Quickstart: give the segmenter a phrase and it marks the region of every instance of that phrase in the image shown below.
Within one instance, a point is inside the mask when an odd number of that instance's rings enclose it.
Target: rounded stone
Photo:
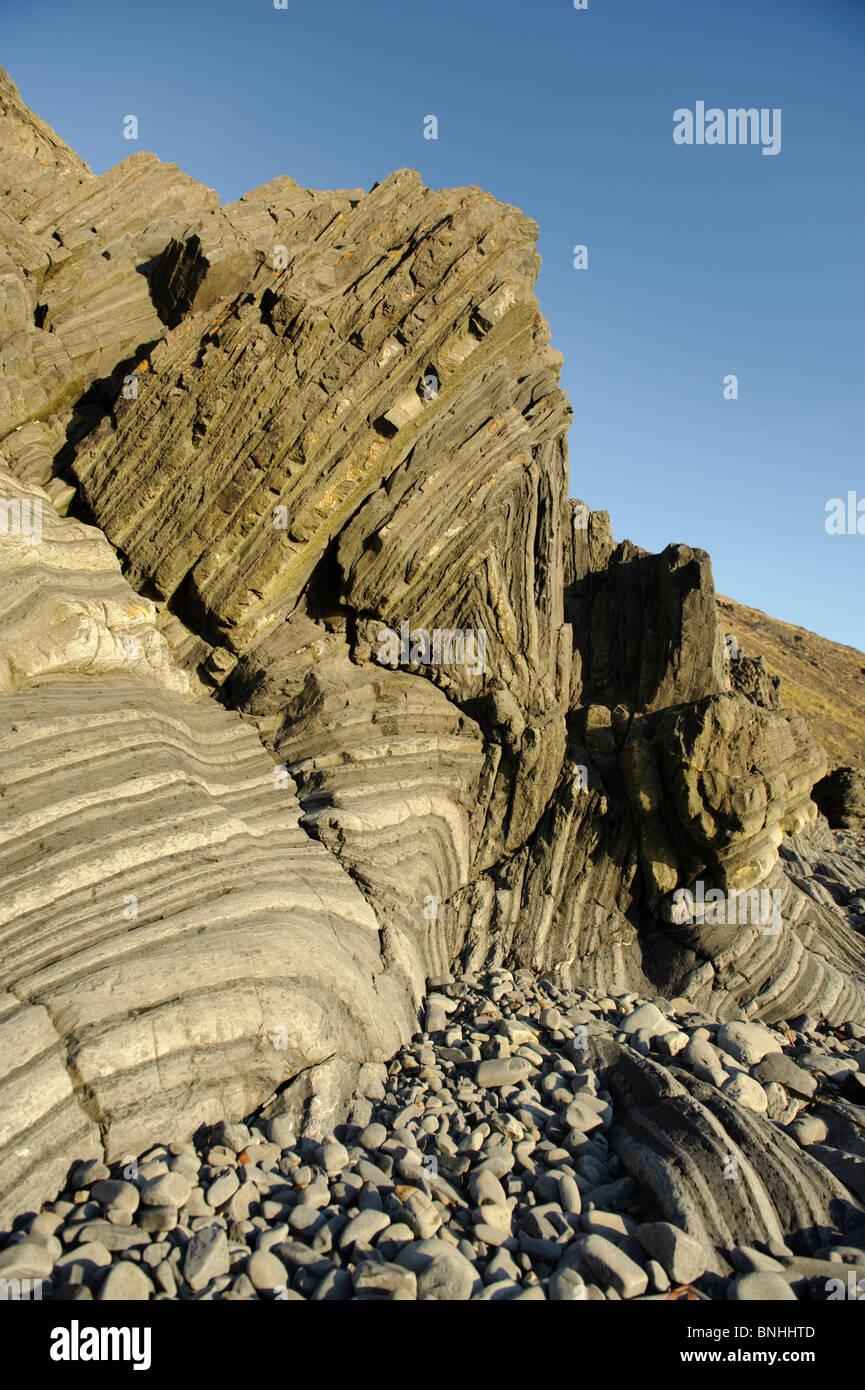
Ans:
[[[235,1169],[226,1169],[217,1176],[206,1189],[206,1195],[209,1205],[215,1209],[222,1205],[230,1199],[238,1189],[240,1185],[240,1179]]]
[[[477,1085],[483,1088],[495,1088],[506,1085],[512,1085],[527,1078],[534,1069],[533,1064],[526,1058],[517,1056],[507,1058],[491,1059],[481,1062],[477,1068],[476,1079]]]
[[[648,1276],[642,1268],[615,1244],[603,1236],[594,1233],[585,1237],[580,1248],[581,1256],[594,1274],[605,1286],[609,1286],[623,1299],[637,1297],[645,1292],[648,1284]]]
[[[302,1203],[293,1207],[288,1214],[288,1225],[295,1234],[308,1238],[314,1236],[324,1223],[324,1219],[319,1208]]]
[[[386,1141],[388,1137],[388,1132],[384,1125],[379,1123],[373,1123],[366,1126],[359,1135],[356,1143],[367,1152],[372,1152],[379,1149]]]
[[[229,1273],[230,1263],[228,1240],[225,1230],[220,1225],[212,1224],[196,1232],[187,1245],[184,1260],[184,1276],[187,1282],[194,1291],[202,1290],[211,1280]]]
[[[172,1206],[158,1206],[154,1207],[143,1207],[137,1212],[136,1223],[139,1229],[146,1232],[163,1232],[171,1230],[177,1223],[178,1217],[177,1209]]]
[[[769,1271],[761,1271],[743,1274],[732,1280],[727,1289],[727,1299],[733,1301],[797,1301],[796,1295],[787,1280],[780,1274]]]
[[[146,1207],[172,1207],[176,1209],[183,1207],[188,1200],[192,1189],[187,1177],[178,1172],[167,1172],[146,1182],[141,1192],[141,1202]]]
[[[471,1298],[473,1293],[481,1288],[480,1279],[474,1266],[455,1247],[441,1239],[424,1239],[413,1242],[397,1255],[396,1263],[402,1267],[413,1271],[416,1275],[418,1299],[426,1301],[465,1301]]]
[[[730,1076],[723,1084],[722,1089],[723,1094],[740,1105],[757,1113],[766,1113],[768,1109],[768,1098],[764,1089],[753,1077],[741,1072],[737,1072]]]
[[[54,1258],[53,1251],[35,1240],[24,1240],[8,1247],[0,1253],[0,1278],[8,1281],[15,1279],[49,1279]]]
[[[769,1053],[752,1068],[752,1076],[763,1085],[776,1083],[784,1087],[787,1092],[805,1098],[811,1098],[817,1087],[817,1082],[814,1076],[796,1063],[784,1053],[775,1052]]]
[[[285,1267],[276,1255],[269,1251],[258,1250],[251,1254],[247,1262],[246,1271],[248,1278],[258,1292],[269,1292],[286,1287],[288,1283],[288,1275]]]
[[[806,1114],[797,1117],[789,1127],[789,1131],[802,1148],[817,1143],[823,1143],[828,1137],[828,1126],[826,1122],[820,1115]]]
[[[720,1025],[716,1037],[716,1044],[721,1050],[730,1054],[735,1060],[744,1065],[751,1066],[761,1061],[767,1054],[781,1052],[781,1044],[777,1037],[764,1025],[758,1022],[735,1021]]]
[[[334,1141],[321,1144],[316,1151],[315,1161],[328,1175],[340,1172],[349,1165],[349,1157],[347,1149],[340,1143]]]
[[[634,1035],[645,1030],[650,1038],[658,1032],[668,1031],[670,1026],[668,1021],[654,1003],[648,1002],[636,1009],[623,1020],[620,1026],[623,1033],[630,1035]]]
[[[101,1284],[98,1295],[98,1300],[115,1301],[148,1301],[154,1292],[153,1284],[138,1264],[127,1260],[123,1260],[112,1265]]]
[[[372,1244],[373,1240],[390,1225],[390,1217],[383,1212],[371,1208],[367,1208],[351,1219],[341,1232],[338,1242],[340,1249],[348,1249],[353,1246],[366,1247]]]
[[[102,1160],[94,1159],[77,1161],[72,1167],[69,1180],[73,1189],[88,1187],[93,1183],[99,1180],[108,1179],[110,1175],[109,1170]]]
[[[566,1267],[554,1273],[550,1280],[549,1287],[549,1296],[551,1301],[587,1301],[587,1292],[585,1283],[581,1275],[574,1269]]]
[[[568,1174],[562,1174],[559,1179],[559,1201],[564,1212],[575,1215],[581,1212],[581,1195],[579,1187],[575,1179]]]
[[[669,1277],[678,1285],[689,1284],[700,1278],[707,1268],[709,1254],[697,1239],[668,1222],[660,1221],[640,1224],[636,1229],[636,1237],[649,1256],[660,1265]]]
[[[138,1189],[133,1183],[121,1180],[111,1179],[98,1180],[92,1185],[91,1194],[104,1207],[127,1212],[135,1212],[138,1208],[140,1200],[140,1194]]]
[[[235,1154],[242,1152],[252,1140],[248,1127],[241,1123],[221,1122],[214,1127],[211,1138],[213,1145],[226,1147]]]
[[[558,1009],[551,1007],[543,1011],[540,1016],[540,1024],[546,1029],[552,1031],[558,1031],[563,1027],[564,1021],[562,1015]]]

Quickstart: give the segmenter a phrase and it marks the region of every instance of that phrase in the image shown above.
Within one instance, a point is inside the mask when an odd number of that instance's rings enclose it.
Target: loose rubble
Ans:
[[[864,1156],[846,1155],[858,1175],[848,1192],[846,1228],[833,1231],[823,1247],[804,1253],[793,1236],[718,1250],[661,1216],[651,1192],[628,1172],[617,1141],[620,1103],[595,1049],[616,1046],[620,1057],[646,1059],[670,1078],[691,1076],[792,1137],[805,1150],[824,1145],[835,1111],[864,1120],[865,1028],[852,1024],[831,1030],[805,1017],[770,1027],[752,1020],[710,1021],[686,999],[646,1001],[635,995],[566,990],[523,969],[432,979],[424,1017],[442,1025],[417,1036],[386,1066],[367,1068],[366,1094],[355,1096],[344,1123],[322,1141],[295,1133],[288,1113],[218,1125],[192,1143],[160,1144],[124,1166],[89,1160],[73,1164],[67,1188],[38,1214],[19,1217],[0,1254],[0,1280],[42,1280],[41,1297],[59,1300],[512,1300],[825,1299],[865,1276]]]

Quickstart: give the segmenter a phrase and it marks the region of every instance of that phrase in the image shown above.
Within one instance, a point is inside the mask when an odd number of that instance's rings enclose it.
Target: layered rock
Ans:
[[[147,264],[186,223],[191,211],[219,203],[217,195],[148,153],[136,153],[101,177],[95,177],[81,160],[22,104],[15,85],[0,71],[0,146],[4,169],[4,195],[0,208],[4,312],[0,325],[0,436],[21,432],[4,450],[26,479],[44,485],[52,476],[52,460],[70,430],[88,417],[87,390],[95,380],[129,370],[161,336],[162,324],[149,291]]]
[[[454,964],[521,964],[574,983],[691,995],[721,1016],[789,1017],[806,1009],[836,1022],[865,1015],[865,949],[842,904],[816,898],[779,852],[784,837],[808,834],[825,757],[759,669],[731,671],[705,553],[674,544],[657,556],[613,540],[607,516],[567,500],[567,401],[534,291],[537,225],[475,188],[432,191],[405,169],[371,189],[312,193],[281,177],[222,208],[212,191],[143,153],[97,179],[26,107],[0,75],[0,153],[11,184],[0,214],[6,309],[0,323],[0,443],[9,466],[0,550],[0,706],[9,756],[7,902],[9,1018],[22,1008],[48,1071],[37,1122],[111,1149],[140,1143],[159,1119],[163,1138],[188,1133],[205,1118],[248,1112],[309,1065],[385,1057],[410,1030],[426,977]],[[704,891],[735,899],[755,888],[770,895],[772,921],[682,909]],[[45,508],[42,538],[11,535],[26,499]],[[13,1077],[7,1143],[24,1150]],[[99,527],[59,519],[50,501]],[[283,1049],[263,1040],[284,1026]]]
[[[628,1173],[639,1183],[641,1191],[650,1192],[664,1218],[713,1251],[709,1270],[728,1274],[727,1252],[740,1245],[754,1246],[791,1235],[804,1249],[826,1245],[834,1230],[860,1206],[850,1192],[818,1158],[800,1147],[792,1135],[681,1066],[669,1066],[606,1038],[594,1038],[589,1051],[613,1098],[617,1119],[610,1138]]]
[[[391,1052],[412,1025],[411,992],[381,966],[377,920],[362,895],[328,852],[302,833],[293,784],[275,768],[250,727],[208,699],[195,699],[155,625],[153,604],[130,590],[102,533],[54,513],[47,496],[0,471],[2,499],[39,508],[41,537],[5,534],[0,542],[0,744],[3,766],[0,845],[3,1031],[7,1063],[0,1086],[0,1141],[5,1172],[2,1218],[53,1193],[63,1180],[71,1153],[116,1158],[139,1149],[157,1129],[180,1140],[200,1125],[259,1105],[290,1076],[335,1054],[359,1062]]]

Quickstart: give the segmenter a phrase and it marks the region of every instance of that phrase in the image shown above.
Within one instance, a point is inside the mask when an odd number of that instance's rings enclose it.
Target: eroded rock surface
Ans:
[[[46,1081],[32,1113],[22,1106],[17,1072],[4,1081],[4,1143],[16,1156],[15,1195],[45,1193],[56,1175],[45,1148],[71,1144],[137,1148],[252,1109],[309,1067],[385,1058],[411,1033],[427,976],[505,964],[548,972],[564,985],[687,996],[720,1018],[786,1019],[806,1011],[837,1024],[865,1016],[865,951],[855,903],[862,868],[847,857],[820,873],[811,788],[826,771],[826,757],[759,669],[731,671],[706,554],[678,544],[655,556],[612,537],[607,515],[568,500],[566,434],[571,414],[535,292],[537,225],[476,188],[428,190],[414,171],[401,169],[370,190],[311,192],[280,176],[224,208],[215,193],[144,152],[97,178],[26,106],[0,73],[0,269],[5,291],[0,327],[0,493],[0,718],[4,749],[6,1019],[26,1018]],[[24,535],[22,516],[39,501],[43,531]]]
[[[288,1077],[337,1053],[356,1062],[389,1053],[412,1026],[412,992],[381,966],[377,918],[357,887],[329,853],[301,831],[293,783],[278,772],[249,725],[208,698],[195,699],[155,625],[154,605],[132,592],[101,532],[54,513],[48,497],[0,472],[3,497],[41,508],[41,540],[5,535],[0,546],[0,757],[0,874],[4,888],[0,918],[5,1072],[0,1087],[0,1149],[4,1171],[2,1218],[52,1194],[68,1167],[69,1153],[119,1158],[159,1131],[181,1140],[205,1121],[243,1112],[275,1091]]]
[[[835,769],[819,781],[814,788],[814,800],[833,828],[862,831],[865,827],[865,775],[859,769],[843,766]]]

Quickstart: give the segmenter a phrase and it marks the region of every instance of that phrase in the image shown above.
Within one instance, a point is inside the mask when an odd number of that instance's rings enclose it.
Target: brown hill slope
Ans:
[[[770,673],[781,677],[781,705],[795,709],[805,717],[812,733],[826,748],[831,768],[846,764],[865,770],[865,653],[827,640],[807,630],[770,617],[759,611],[718,595],[717,601],[726,632],[732,633],[744,654],[753,657],[763,656]]]

